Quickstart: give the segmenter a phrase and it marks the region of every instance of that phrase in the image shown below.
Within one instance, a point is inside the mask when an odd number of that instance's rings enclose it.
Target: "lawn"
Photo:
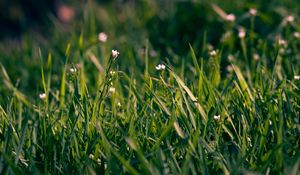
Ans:
[[[94,1],[70,1],[70,3],[59,6],[56,15],[50,11],[44,14],[44,20],[33,24],[22,23],[21,32],[13,36],[2,32],[0,36],[8,36],[0,40],[0,174],[284,174],[295,175],[300,174],[300,11],[300,2],[295,0],[269,1],[260,0],[252,1],[215,0],[133,1]]]

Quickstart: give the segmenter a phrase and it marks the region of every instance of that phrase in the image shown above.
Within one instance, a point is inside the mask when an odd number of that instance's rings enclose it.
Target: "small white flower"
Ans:
[[[260,57],[256,52],[254,55],[253,53],[253,58],[256,62],[257,61],[261,58]]]
[[[295,75],[294,78],[296,80],[300,80],[300,75]]]
[[[280,46],[284,46],[288,44],[287,43],[285,40],[281,39],[280,40],[279,38],[278,43]]]
[[[287,16],[285,19],[286,21],[290,23],[294,22],[295,19],[294,16],[290,15],[291,16]]]
[[[109,90],[110,93],[114,93],[115,92],[115,88],[114,87],[110,87]]]
[[[33,121],[32,120],[28,120],[28,124],[31,125],[33,124]]]
[[[251,138],[249,137],[247,137],[247,141],[249,142],[249,146],[252,147]]]
[[[121,107],[121,103],[119,101],[117,104],[118,107]]]
[[[46,99],[46,94],[45,93],[41,93],[40,95],[39,93],[39,98],[42,100]]]
[[[213,57],[217,55],[217,52],[214,50],[213,50],[209,52],[209,54],[212,58]]]
[[[110,74],[113,75],[117,72],[114,71],[110,71]]]
[[[161,65],[159,64],[160,65],[155,66],[156,70],[161,70]]]
[[[74,73],[78,70],[75,68],[70,68],[70,72],[73,73]]]
[[[102,32],[101,31],[98,35],[98,40],[101,42],[105,43],[106,42],[108,37],[106,33]]]
[[[155,67],[156,69],[157,70],[163,70],[167,67],[163,64],[159,64]]]
[[[300,39],[300,33],[298,32],[294,32],[293,35],[295,38]]]
[[[219,121],[220,119],[220,115],[216,115],[212,118],[216,121]]]
[[[90,159],[94,159],[94,155],[92,154],[90,154],[89,157]]]
[[[236,18],[234,14],[229,14],[226,16],[226,20],[230,22],[234,22]]]
[[[116,50],[112,50],[112,54],[113,58],[117,58],[120,53]]]
[[[226,69],[228,72],[232,72],[233,71],[233,67],[230,65],[229,64],[226,68]]]
[[[246,34],[246,32],[244,28],[240,27],[239,30],[238,37],[242,39],[243,38],[245,38]]]
[[[257,9],[253,8],[252,7],[249,11],[249,14],[252,16],[256,16],[257,14]]]

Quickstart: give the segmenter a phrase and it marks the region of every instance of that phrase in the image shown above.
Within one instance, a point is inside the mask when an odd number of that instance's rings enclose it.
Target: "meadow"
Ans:
[[[90,1],[77,1],[64,9],[70,16],[47,14],[47,24],[43,27],[26,29],[19,37],[0,40],[0,174],[282,174],[297,175],[300,171],[300,2],[292,0],[274,1],[257,0],[253,1],[208,0],[140,1]]]

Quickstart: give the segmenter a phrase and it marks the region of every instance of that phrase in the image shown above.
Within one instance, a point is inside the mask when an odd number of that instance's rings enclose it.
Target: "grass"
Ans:
[[[300,173],[300,82],[297,77],[300,73],[300,39],[294,36],[300,28],[297,7],[298,2],[291,1],[273,2],[266,7],[263,2],[251,3],[247,2],[232,4],[217,1],[215,6],[207,2],[176,2],[143,1],[123,3],[107,3],[100,5],[91,2],[84,4],[83,9],[79,10],[79,20],[70,24],[64,24],[52,18],[53,28],[46,36],[33,34],[24,34],[18,42],[11,45],[6,41],[1,44],[0,123],[0,174],[288,174],[295,175]],[[232,23],[222,19],[223,9],[236,14],[237,19]],[[104,43],[97,41],[97,34],[104,30],[108,35],[108,41]],[[256,8],[259,13],[255,16],[249,15],[248,8]],[[238,34],[242,25],[246,31],[246,36],[239,38]],[[116,48],[121,54],[115,58],[110,51]],[[167,68],[160,70],[154,69],[157,64],[164,64]],[[288,15],[295,15],[295,20],[291,22],[286,21]],[[199,16],[199,9],[205,12],[206,17]],[[169,14],[164,11],[165,7],[170,7]]]

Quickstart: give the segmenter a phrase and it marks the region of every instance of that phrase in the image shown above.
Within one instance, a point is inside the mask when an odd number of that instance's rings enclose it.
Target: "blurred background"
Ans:
[[[255,8],[260,12],[261,16],[257,22],[256,32],[263,35],[270,34],[278,25],[284,17],[292,14],[295,16],[299,16],[299,1],[291,0],[274,1],[260,0],[245,1],[227,0],[214,0],[210,1],[190,0],[176,0],[170,1],[155,0],[151,1],[141,0],[80,0],[76,1],[66,0],[0,0],[0,23],[1,21],[0,36],[1,40],[9,38],[20,38],[24,33],[33,32],[38,32],[42,35],[46,35],[54,29],[57,30],[56,23],[69,24],[81,24],[81,27],[93,27],[94,30],[106,30],[120,34],[126,34],[126,36],[137,36],[135,32],[140,32],[137,34],[146,34],[153,44],[160,47],[166,43],[172,41],[172,45],[178,52],[182,47],[180,43],[187,41],[193,43],[201,33],[207,32],[207,40],[217,43],[227,27],[213,10],[211,4],[216,4],[227,13],[235,14],[238,18],[237,22],[241,24],[247,24],[245,13],[251,8]],[[82,23],[94,23],[89,26],[83,26]],[[70,31],[75,30],[71,26]]]
[[[251,0],[246,1],[232,0],[128,0],[79,0],[75,1],[67,0],[0,0],[0,61],[7,70],[9,74],[15,82],[21,81],[19,88],[29,92],[36,88],[36,83],[40,78],[40,57],[46,59],[49,52],[53,57],[53,63],[60,65],[64,63],[66,46],[71,43],[71,62],[75,64],[83,60],[87,60],[87,53],[93,52],[103,65],[111,50],[118,49],[123,59],[118,60],[118,68],[131,74],[143,73],[145,66],[144,54],[147,46],[150,65],[154,65],[161,62],[167,62],[180,70],[184,67],[192,67],[191,59],[182,59],[190,56],[188,43],[192,45],[199,57],[207,58],[209,49],[222,50],[221,63],[221,76],[227,76],[226,67],[228,63],[228,56],[241,57],[241,47],[238,35],[240,27],[245,28],[249,36],[249,47],[254,46],[249,54],[255,52],[259,55],[262,51],[263,46],[272,46],[277,38],[293,39],[287,37],[292,32],[300,31],[299,21],[300,1],[292,0]],[[98,35],[102,31],[108,36],[107,42],[99,44]],[[291,14],[294,18],[295,22],[287,26],[284,19]],[[236,19],[231,22],[225,19],[222,13],[234,15]],[[249,9],[257,9],[257,16],[253,19],[249,14]],[[91,70],[89,74],[93,77],[92,66],[87,65],[87,70]],[[53,67],[53,73],[60,72],[60,68]],[[299,53],[294,55],[293,50],[288,54],[299,57]],[[219,8],[213,8],[215,4]]]

